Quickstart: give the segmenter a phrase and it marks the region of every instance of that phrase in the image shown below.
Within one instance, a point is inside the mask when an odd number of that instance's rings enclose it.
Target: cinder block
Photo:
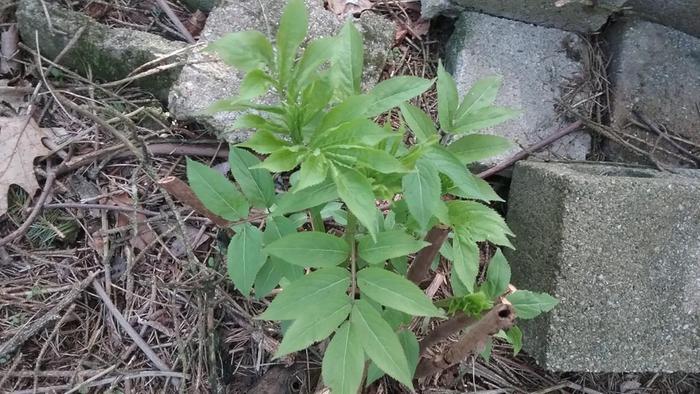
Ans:
[[[669,371],[700,372],[700,176],[700,171],[687,170],[686,175],[676,175],[643,168],[601,164],[527,162],[516,165],[510,192],[507,221],[516,236],[514,244],[517,249],[508,254],[516,287],[547,292],[557,297],[561,302],[554,310],[533,320],[519,322],[524,331],[525,350],[547,369],[560,371],[621,372]]]

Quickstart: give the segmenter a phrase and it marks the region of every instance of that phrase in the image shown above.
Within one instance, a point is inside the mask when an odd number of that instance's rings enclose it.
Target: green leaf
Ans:
[[[236,234],[231,238],[227,252],[227,264],[229,276],[238,290],[245,295],[249,294],[257,275],[267,258],[266,254],[262,250],[263,243],[262,238],[262,232],[248,223],[238,227]]]
[[[313,314],[309,313],[295,320],[286,331],[283,338],[275,354],[275,358],[306,348],[312,344],[328,337],[341,324],[346,320],[352,308],[351,299],[346,295],[323,300],[317,299],[316,301],[320,306],[315,310]]]
[[[257,274],[254,282],[255,296],[259,299],[269,294],[272,290],[276,288],[280,281],[284,276],[284,270],[282,266],[284,264],[289,265],[289,264],[281,260],[274,258],[268,258]]]
[[[280,293],[274,299],[270,305],[258,319],[267,320],[291,320],[314,314],[323,309],[325,300],[339,299],[341,297],[347,297],[347,290],[350,283],[350,274],[346,269],[335,267],[320,269],[292,282]]]
[[[432,146],[424,152],[424,158],[432,163],[439,172],[447,176],[458,190],[458,195],[463,197],[477,199],[485,199],[479,184],[479,178],[475,177],[453,154],[441,147],[437,146]]]
[[[285,147],[273,152],[261,163],[255,166],[255,168],[264,168],[274,173],[290,171],[296,167],[302,155],[299,151],[294,149]]]
[[[322,365],[322,374],[324,383],[328,385],[334,394],[357,394],[359,388],[361,384],[365,361],[364,351],[362,350],[361,343],[354,330],[352,330],[350,322],[346,322],[338,329],[329,344],[324,354]]]
[[[370,267],[361,270],[357,275],[357,279],[358,285],[362,294],[381,304],[406,313],[416,316],[427,316],[432,317],[443,316],[442,311],[434,306],[432,302],[415,284],[396,274],[381,268]]]
[[[439,61],[437,73],[437,84],[436,84],[438,99],[438,120],[439,118],[441,128],[446,131],[451,131],[453,123],[457,115],[458,97],[456,83],[452,76],[446,71],[441,62]]]
[[[450,224],[462,234],[473,241],[489,241],[498,245],[513,247],[508,238],[513,235],[502,217],[495,211],[487,206],[477,202],[471,201],[461,201],[455,200],[447,203]]]
[[[548,312],[556,306],[559,301],[555,298],[545,293],[537,293],[525,290],[518,290],[505,297],[515,309],[517,317],[521,319],[532,319],[544,312]]]
[[[474,288],[479,269],[479,252],[476,244],[456,234],[452,242],[453,258],[453,273],[455,273],[460,282],[467,288],[468,292],[472,293]]]
[[[346,98],[340,103],[332,107],[326,114],[321,121],[318,130],[323,131],[336,127],[344,123],[356,120],[364,120],[364,115],[369,107],[370,101],[368,95],[354,95]],[[351,141],[352,143],[356,143],[356,141]]]
[[[295,71],[294,77],[291,82],[298,87],[303,87],[308,84],[313,77],[318,73],[320,66],[330,60],[333,55],[337,42],[337,38],[325,37],[316,39],[309,43],[305,49],[300,61]]]
[[[266,169],[249,169],[261,162],[256,156],[245,150],[237,148],[231,147],[229,153],[229,162],[232,173],[241,190],[248,200],[255,206],[259,208],[268,207],[272,205],[275,195],[274,183],[271,175]]]
[[[484,134],[471,134],[462,137],[449,145],[446,149],[454,154],[463,164],[467,164],[492,157],[498,155],[507,151],[514,146],[511,141],[503,137]]]
[[[255,284],[256,297],[260,298],[265,296],[271,292],[280,282],[281,278],[286,278],[291,281],[301,278],[304,273],[303,268],[295,265],[290,264],[285,261],[275,257],[269,257],[267,262],[263,266],[256,277]],[[281,238],[286,235],[296,233],[296,227],[290,219],[282,216],[272,216],[267,219],[263,237],[264,244],[269,244],[276,240]]]
[[[254,69],[246,74],[241,83],[238,96],[240,99],[249,100],[263,95],[268,92],[274,81],[262,69]]]
[[[328,181],[293,193],[289,192],[282,194],[278,199],[276,208],[274,212],[275,215],[282,215],[287,213],[296,212],[323,204],[339,197],[336,189],[336,185],[332,182]]]
[[[480,354],[488,364],[489,360],[490,361],[492,355],[493,345],[493,339],[490,335],[486,340],[484,347]]]
[[[430,161],[424,160],[419,160],[416,164],[416,172],[410,173],[404,176],[402,180],[402,186],[406,203],[411,214],[419,225],[425,230],[434,213],[441,209],[441,185],[437,168]]]
[[[249,148],[261,154],[268,154],[289,146],[287,142],[279,139],[273,135],[270,131],[264,130],[259,130],[253,134],[249,140],[238,145],[244,147]]]
[[[373,148],[362,146],[347,146],[343,145],[341,146],[333,147],[327,150],[328,156],[337,155],[335,160],[347,166],[352,166],[356,163],[379,172],[388,174],[395,173],[401,173],[408,172],[408,169],[397,159],[385,151]],[[345,164],[344,161],[350,161]]]
[[[458,119],[455,123],[453,129],[453,133],[466,133],[490,127],[502,123],[507,120],[511,119],[521,114],[521,111],[511,109],[509,108],[492,106],[490,107],[485,107]]]
[[[509,343],[513,345],[514,357],[522,350],[522,340],[523,334],[519,327],[513,326],[508,330],[506,332],[506,337]]]
[[[337,167],[334,176],[338,194],[350,211],[367,230],[374,239],[379,230],[379,225],[377,211],[374,194],[372,190],[372,186],[367,178],[355,170],[347,168]]]
[[[270,67],[273,63],[273,49],[268,39],[261,33],[257,31],[242,31],[240,32],[230,33],[212,42],[207,46],[206,50],[218,54],[225,63],[241,70],[247,72],[260,67],[264,65]]]
[[[343,262],[348,258],[350,251],[348,243],[341,238],[328,234],[319,232],[307,231],[287,235],[271,243],[265,247],[265,252],[293,264],[305,267],[333,267]]]
[[[406,123],[416,137],[419,142],[425,142],[433,138],[437,137],[437,130],[431,118],[421,109],[407,102],[400,103],[401,112]]]
[[[486,281],[481,289],[491,300],[503,294],[509,285],[511,276],[511,269],[501,250],[499,248],[488,264]]]
[[[473,199],[477,199],[485,201],[504,201],[493,189],[489,183],[482,179],[470,173],[467,175],[471,178],[471,182],[476,186],[476,190],[466,190],[466,187],[459,188],[456,186],[452,186],[446,191],[450,194],[464,198]]]
[[[190,186],[197,197],[207,208],[215,214],[230,221],[234,221],[248,216],[249,205],[245,198],[225,176],[211,168],[188,158],[187,161],[187,175]]]
[[[292,189],[293,192],[297,192],[312,186],[320,184],[326,179],[329,166],[327,161],[323,154],[314,152],[314,153],[307,155],[302,162],[299,179]]]
[[[461,118],[481,109],[492,105],[496,98],[502,82],[502,78],[499,76],[491,76],[479,80],[473,84],[468,93],[464,96],[463,100],[458,109],[455,120]]]
[[[283,132],[285,131],[283,127],[275,123],[271,120],[255,114],[247,113],[237,118],[231,126],[231,130],[251,129],[255,130],[264,131],[268,133],[272,131],[277,132]],[[279,142],[271,152],[280,148],[289,144]],[[245,146],[244,142],[238,146]],[[274,135],[272,138],[275,139]]]
[[[312,148],[320,148],[344,145],[355,145],[359,144],[374,145],[393,135],[387,132],[375,123],[366,119],[355,119],[333,128],[327,129],[313,136],[310,146]]]
[[[351,315],[351,328],[360,340],[367,355],[379,368],[389,375],[412,389],[412,376],[407,359],[397,335],[379,313],[367,301],[360,299],[355,302]]]
[[[403,330],[398,333],[399,339],[407,358],[412,375],[417,367],[419,360],[419,344],[414,334],[408,330]],[[369,366],[367,372],[366,384],[364,385],[367,387],[371,384],[385,375],[372,361]]]
[[[376,243],[368,236],[364,236],[359,239],[358,248],[359,256],[366,261],[373,264],[383,263],[386,260],[403,256],[417,252],[429,244],[429,243],[416,239],[402,230],[392,230],[378,233]]]
[[[364,58],[364,50],[362,36],[352,23],[348,21],[337,35],[337,43],[330,72],[330,78],[338,97],[342,99],[348,96],[360,93],[361,89],[361,81]]]
[[[417,77],[409,76],[399,76],[381,82],[374,87],[369,93],[371,103],[367,111],[366,116],[371,117],[381,114],[398,106],[402,103],[425,92],[433,84],[433,80],[429,80]]]
[[[296,54],[299,47],[306,37],[308,25],[308,19],[303,0],[289,0],[283,11],[276,36],[276,45],[278,49],[279,77],[281,83],[285,84],[288,80],[292,65],[296,58]]]

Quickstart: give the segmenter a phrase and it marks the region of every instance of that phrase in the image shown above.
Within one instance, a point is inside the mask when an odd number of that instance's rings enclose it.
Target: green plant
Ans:
[[[227,259],[229,276],[240,293],[264,297],[280,284],[283,289],[258,319],[281,321],[286,331],[275,356],[298,351],[330,337],[323,360],[322,377],[335,393],[356,393],[365,379],[367,384],[386,374],[410,387],[419,363],[420,343],[408,327],[414,317],[463,319],[485,322],[491,310],[506,307],[510,314],[502,317],[505,330],[512,325],[514,306],[516,312],[527,311],[526,318],[552,308],[557,301],[548,296],[518,290],[508,296],[513,306],[504,301],[510,280],[510,268],[499,250],[491,261],[484,283],[477,283],[479,268],[478,241],[512,248],[508,237],[512,235],[502,218],[484,203],[501,200],[488,183],[468,172],[466,164],[509,150],[511,144],[501,137],[471,133],[495,125],[517,115],[517,111],[492,105],[500,86],[499,77],[478,81],[460,103],[455,82],[440,64],[436,81],[407,76],[385,80],[367,92],[361,92],[363,45],[360,33],[348,22],[337,36],[312,41],[300,51],[307,32],[307,19],[302,0],[291,0],[285,8],[274,45],[261,33],[253,31],[232,33],[211,44],[208,49],[245,74],[238,96],[215,103],[211,111],[243,111],[232,128],[256,130],[249,140],[230,149],[229,163],[235,183],[207,166],[188,159],[187,174],[193,191],[209,210],[234,224]],[[450,262],[455,297],[434,302],[418,287],[438,251]],[[425,112],[407,102],[437,83],[439,130]],[[404,122],[395,130],[388,121],[382,127],[373,119],[398,107]],[[265,211],[264,227],[252,226],[248,218],[251,207]],[[272,174],[289,175],[290,190],[276,192]],[[505,333],[488,325],[486,336],[498,334],[513,342],[520,341],[513,328]],[[458,138],[448,146],[440,144],[444,133]],[[294,223],[299,213],[308,213],[309,223]],[[267,156],[263,161],[243,147]],[[405,143],[409,129],[416,143]],[[408,269],[409,256],[417,255]],[[278,99],[272,104],[269,93]]]

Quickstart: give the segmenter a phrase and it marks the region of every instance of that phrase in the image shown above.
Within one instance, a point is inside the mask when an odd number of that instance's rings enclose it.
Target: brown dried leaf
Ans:
[[[184,25],[189,32],[190,32],[192,36],[198,36],[202,30],[204,26],[207,19],[207,15],[203,12],[197,9],[188,20],[184,22]]]
[[[7,30],[3,30],[0,34],[0,74],[14,74],[19,68],[19,63],[14,58],[18,51],[19,36],[16,24],[12,24]]]
[[[152,242],[156,240],[157,236],[156,234],[146,222],[145,224],[146,217],[144,214],[137,212],[132,212],[118,211],[116,214],[116,223],[117,227],[128,226],[134,219],[139,223],[137,226],[137,233],[131,235],[130,244],[136,249],[143,250]],[[134,207],[134,201],[128,194],[124,193],[111,195],[106,204],[109,204],[126,207]]]
[[[5,213],[8,206],[7,195],[10,185],[15,184],[21,187],[31,196],[40,188],[36,179],[33,168],[33,162],[36,157],[47,155],[50,151],[40,142],[44,135],[33,118],[26,116],[9,118],[0,117],[0,164],[0,216]]]
[[[332,12],[339,16],[344,16],[348,14],[356,14],[360,13],[365,10],[371,9],[373,6],[372,2],[368,0],[328,0],[328,9]]]

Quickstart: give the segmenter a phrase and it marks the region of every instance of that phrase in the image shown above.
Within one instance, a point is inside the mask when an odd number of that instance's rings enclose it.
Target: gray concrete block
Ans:
[[[431,18],[440,14],[453,14],[460,10],[474,11],[491,15],[535,24],[541,26],[552,27],[560,29],[581,32],[591,32],[599,30],[607,21],[611,14],[618,11],[626,0],[616,0],[582,1],[576,0],[558,7],[553,0],[422,0],[422,14],[424,18]]]
[[[544,367],[558,371],[616,372],[673,371],[700,372],[700,222],[700,171],[693,177],[674,175],[644,168],[598,163],[547,163],[526,161],[516,164],[508,202],[508,224],[516,235],[514,242],[517,249],[506,253],[512,267],[514,285],[520,288],[547,292],[560,299],[560,304],[551,312],[532,320],[517,322],[523,328],[525,349]]]
[[[50,2],[45,2],[51,21],[50,26],[40,0],[21,0],[18,4],[16,15],[22,42],[35,49],[38,35],[41,54],[50,59],[55,58],[82,27],[84,31],[74,45],[63,57],[60,63],[84,75],[90,70],[95,80],[114,81],[127,77],[135,68],[186,46],[183,42],[172,41],[150,33],[124,28],[112,28],[101,24],[81,13],[72,11]],[[169,89],[179,74],[181,66],[138,80],[134,83],[161,99],[166,99]],[[184,60],[184,56],[170,58],[168,61]]]
[[[700,39],[661,25],[639,20],[628,20],[616,23],[607,30],[606,38],[609,43],[609,56],[611,60],[608,73],[612,88],[611,105],[611,123],[625,132],[642,139],[652,145],[678,153],[677,149],[656,134],[627,124],[636,112],[653,122],[665,126],[672,134],[700,145],[700,117],[696,106],[700,104]],[[628,161],[646,163],[646,158],[634,154],[614,143],[610,143],[604,148],[608,158],[615,161]],[[657,149],[657,155],[661,161],[674,166],[693,166],[692,162],[683,161],[678,158],[661,152]],[[692,151],[692,146],[680,143]]]
[[[201,113],[215,101],[236,95],[243,75],[220,61],[216,55],[200,51],[192,54],[189,60],[192,64],[185,67],[169,96],[169,110],[178,120],[197,121],[232,142],[239,142],[246,139],[249,134],[245,132],[229,133],[228,129],[238,115],[237,113],[220,113],[209,115]],[[276,31],[278,21],[287,2],[275,0],[227,0],[213,9],[201,34],[200,41],[211,42],[230,32],[249,30],[258,30],[272,37]],[[377,81],[387,57],[388,51],[393,43],[393,26],[381,17],[370,13],[364,13],[356,25],[365,37],[365,86],[369,86]],[[344,24],[335,15],[325,10],[320,0],[305,0],[309,15],[309,36],[315,38],[334,35]]]
[[[700,38],[700,2],[696,0],[666,0],[662,1],[656,0],[627,0],[625,6],[630,8],[630,14],[636,14],[651,21],[671,27],[695,36]]]
[[[537,142],[565,124],[555,109],[556,100],[561,97],[561,85],[568,79],[572,79],[581,74],[581,64],[567,55],[567,48],[575,50],[581,45],[578,37],[572,33],[494,17],[482,14],[465,12],[458,20],[453,34],[449,42],[446,57],[446,66],[456,79],[460,95],[466,94],[473,83],[482,78],[493,75],[502,75],[503,85],[495,104],[523,110],[523,115],[484,132],[506,137],[524,146]],[[537,155],[547,159],[585,159],[590,147],[590,136],[580,132],[564,138]],[[505,157],[517,151],[517,147],[482,164],[489,165],[497,163]]]

